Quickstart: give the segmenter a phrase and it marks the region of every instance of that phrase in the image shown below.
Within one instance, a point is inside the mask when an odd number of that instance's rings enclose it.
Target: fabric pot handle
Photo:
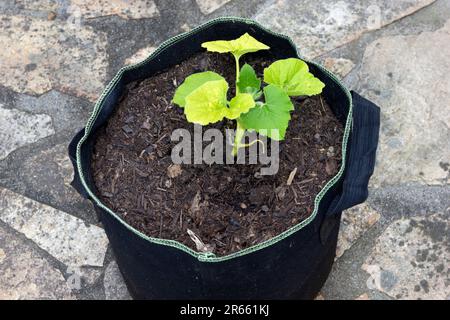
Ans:
[[[77,146],[79,142],[84,135],[85,129],[83,128],[76,134],[70,143],[68,147],[68,151],[69,157],[73,166],[74,172],[74,177],[71,183],[71,186],[75,188],[80,195],[86,199],[89,199],[89,196],[82,184],[80,178],[77,165],[76,152]]]
[[[380,109],[375,104],[352,91],[353,109],[353,123],[348,145],[347,166],[342,186],[342,190],[332,201],[321,226],[320,236],[323,244],[327,241],[329,234],[340,217],[339,213],[347,209],[363,202],[368,198],[368,186],[369,180],[374,171],[379,134],[380,124]]]

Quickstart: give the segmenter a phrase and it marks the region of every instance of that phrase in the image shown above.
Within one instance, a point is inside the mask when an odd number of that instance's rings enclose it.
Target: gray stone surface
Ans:
[[[371,275],[367,281],[368,289],[375,289],[383,292],[396,299],[450,299],[450,254],[449,250],[450,242],[450,207],[446,213],[429,216],[425,218],[421,216],[400,219],[393,222],[378,239],[375,247],[362,268]]]
[[[103,266],[103,262],[108,244],[108,241],[103,229],[93,225],[87,225],[80,219],[58,210],[27,198],[6,189],[0,187],[0,220],[24,235],[33,241],[50,254],[63,263],[69,266]]]
[[[13,153],[2,163],[0,163],[0,185],[29,198],[38,200],[42,203],[46,204],[73,215],[90,224],[98,224],[97,217],[90,202],[79,195],[78,193],[70,184],[73,174],[73,169],[68,157],[67,150],[69,139],[64,137],[41,142],[34,146],[27,146]]]
[[[343,78],[352,71],[352,70],[355,66],[354,62],[348,59],[342,58],[336,58],[328,57],[323,61],[323,65],[329,70],[341,78]]]
[[[131,19],[151,18],[159,15],[159,12],[154,1],[150,0],[71,0],[71,10],[73,14],[79,13],[83,18],[92,18],[111,15],[117,15],[126,19],[133,18]]]
[[[103,269],[96,267],[77,267],[69,266],[64,270],[66,277],[67,281],[69,285],[73,292],[79,292],[84,288],[88,288],[96,284],[97,281],[99,280],[103,273]]]
[[[3,45],[3,50],[0,51],[0,73],[10,75],[2,78],[0,84],[19,92],[35,94],[42,94],[54,88],[79,96],[85,97],[94,100],[100,93],[106,80],[107,58],[105,50],[106,40],[104,34],[100,32],[96,32],[90,27],[76,20],[64,22],[35,19],[29,17],[0,15],[0,27],[3,31],[0,35],[0,41]],[[20,32],[20,30],[32,30],[32,32]]]
[[[84,203],[83,199],[74,188],[70,185],[74,175],[72,163],[70,161],[67,151],[67,144],[58,144],[48,149],[40,152],[32,156],[24,161],[21,167],[20,180],[21,181],[34,190],[47,195],[47,201],[54,202],[60,202],[64,201],[76,208],[83,209],[83,207],[78,205]]]
[[[380,214],[376,211],[371,208],[368,204],[362,204],[357,206],[350,209],[344,211],[342,215],[341,222],[341,226],[338,241],[336,255],[338,258],[343,255],[345,251],[349,249],[353,244],[356,241],[369,229],[380,219]]]
[[[195,0],[200,9],[203,14],[209,14],[215,11],[227,3],[231,1],[232,0]]]
[[[63,1],[57,0],[16,0],[14,4],[20,6],[25,9],[30,10],[39,10],[58,11],[58,9],[60,5]],[[68,1],[64,1],[65,3],[67,6],[70,5],[69,0]]]
[[[91,18],[113,15],[117,15],[125,19],[133,19],[150,18],[158,15],[159,13],[155,3],[151,0],[16,0],[16,5],[24,8],[28,10],[47,11],[57,13],[66,13],[74,17]]]
[[[113,261],[107,266],[104,277],[104,282],[105,298],[108,300],[130,300],[131,298],[125,283],[116,262]]]
[[[13,299],[74,299],[70,288],[61,272],[53,266],[27,244],[20,240],[0,226],[0,300]]]
[[[450,51],[450,20],[444,27],[434,32],[427,32],[414,36],[400,36],[384,37],[373,42],[367,49],[358,76],[358,90],[381,107],[382,123],[376,170],[372,185],[376,187],[391,184],[410,182],[418,182],[426,184],[439,184],[448,183],[450,156],[450,76],[450,61],[446,53]]]
[[[12,151],[25,145],[33,143],[40,139],[51,135],[55,132],[52,124],[52,120],[48,115],[42,114],[32,114],[12,109],[8,109],[2,104],[0,104],[0,160],[6,158]]]
[[[418,184],[403,184],[395,186],[391,186],[375,189],[369,189],[370,194],[368,202],[375,210],[381,213],[382,217],[391,218],[395,218],[413,215],[413,214],[426,216],[429,212],[444,212],[450,205],[450,189],[447,185],[441,186],[429,186]]]
[[[449,221],[449,212],[445,210],[450,206],[450,188],[446,186],[427,186],[417,185],[408,185],[392,186],[371,190],[367,205],[380,214],[380,219],[369,229],[340,257],[336,260],[331,273],[322,291],[323,296],[327,299],[353,299],[366,292],[371,300],[396,299],[377,289],[368,289],[367,280],[371,277],[361,268],[371,254],[379,238],[394,221],[416,216],[420,216],[425,222],[434,213],[439,212],[448,214],[442,219]],[[414,282],[415,278],[410,278],[410,282]],[[397,267],[392,264],[393,269]]]
[[[400,1],[380,0],[367,0],[361,1],[349,0],[345,1],[311,0],[300,1],[294,0],[277,0],[261,8],[255,16],[256,20],[267,26],[272,30],[289,35],[297,45],[302,55],[309,58],[313,58],[356,39],[366,32],[380,28],[412,13],[421,8],[434,2],[434,0],[404,0]]]
[[[92,103],[84,99],[76,98],[54,90],[51,91],[36,97],[24,94],[15,94],[12,106],[16,109],[32,113],[44,113],[48,115],[52,118],[52,124],[56,133],[60,133],[64,131],[68,131],[72,134],[85,126],[89,113],[92,108]]]
[[[125,60],[125,63],[126,65],[133,64],[140,62],[146,59],[156,48],[153,46],[148,46],[140,49],[130,57]]]
[[[362,294],[356,298],[354,299],[357,300],[370,300],[370,299],[367,293],[364,293]]]

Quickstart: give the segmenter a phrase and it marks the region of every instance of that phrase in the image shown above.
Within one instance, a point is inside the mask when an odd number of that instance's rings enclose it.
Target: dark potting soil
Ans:
[[[230,95],[234,93],[234,62],[231,56],[208,53],[201,53],[175,67],[142,81],[130,84],[119,105],[105,127],[99,131],[94,149],[92,167],[94,179],[101,201],[118,214],[133,227],[152,237],[176,240],[196,250],[210,250],[219,256],[226,255],[270,239],[304,220],[313,212],[315,196],[338,171],[341,161],[341,143],[344,129],[321,96],[294,100],[295,107],[285,140],[280,143],[280,157],[279,170],[276,175],[262,176],[258,174],[263,165],[184,164],[174,165],[171,159],[172,148],[178,143],[170,139],[173,130],[183,128],[193,133],[193,125],[187,122],[182,109],[170,103],[176,88],[189,74],[209,70],[222,74],[230,84]],[[251,54],[243,57],[243,61],[251,64],[262,78],[263,69],[275,60],[267,54]],[[235,123],[225,120],[207,128],[234,128]],[[207,247],[197,248],[187,230],[192,231]],[[286,183],[295,168],[296,173],[290,185]]]

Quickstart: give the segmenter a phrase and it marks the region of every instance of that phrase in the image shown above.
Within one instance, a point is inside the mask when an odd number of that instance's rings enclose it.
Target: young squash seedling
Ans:
[[[266,45],[260,42],[247,33],[237,39],[229,41],[222,40],[206,42],[201,45],[211,52],[230,53],[234,56],[236,71],[235,96],[229,101],[227,100],[228,82],[220,75],[211,71],[207,71],[193,74],[187,77],[177,89],[172,102],[183,108],[188,121],[203,126],[221,121],[225,118],[236,121],[236,130],[232,153],[236,156],[239,148],[248,146],[258,141],[254,141],[250,144],[241,143],[246,130],[255,131],[272,139],[283,140],[291,117],[290,112],[295,109],[289,97],[302,96],[308,96],[320,94],[325,85],[311,74],[307,64],[302,60],[295,58],[282,59],[274,62],[268,67],[264,69],[264,81],[267,85],[261,88],[262,83],[251,66],[245,63],[240,69],[240,59],[244,54],[271,49]]]

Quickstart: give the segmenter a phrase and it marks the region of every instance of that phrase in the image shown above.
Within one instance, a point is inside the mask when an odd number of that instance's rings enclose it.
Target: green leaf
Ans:
[[[205,83],[191,93],[186,97],[185,114],[188,121],[194,123],[205,125],[220,121],[228,114],[227,100],[228,83],[224,80],[217,80],[215,81],[210,81]]]
[[[228,41],[224,40],[213,41],[202,43],[202,47],[207,49],[208,51],[222,53],[226,53],[230,52],[237,58],[247,53],[255,52],[261,50],[266,50],[271,48],[260,42],[247,33],[246,33],[237,39]]]
[[[264,71],[264,80],[266,83],[276,85],[280,87],[290,96],[306,96],[315,95],[321,93],[325,85],[320,80],[316,78],[309,71],[308,65],[302,60],[294,58],[287,58],[289,59],[279,60],[273,63],[267,68]]]
[[[186,103],[186,97],[195,90],[207,82],[210,81],[224,80],[224,78],[218,74],[210,71],[205,72],[197,73],[191,75],[187,77],[184,81],[177,89],[173,98],[172,102],[180,106],[180,107],[184,107]]]
[[[246,113],[252,108],[255,106],[255,102],[251,94],[244,93],[240,94],[239,94],[232,99],[229,104],[229,108],[226,117],[229,119],[233,120],[239,118],[240,115]]]
[[[254,70],[250,65],[246,64],[244,64],[244,65],[241,69],[239,76],[239,80],[237,84],[238,88],[239,88],[239,92],[248,93],[252,94],[253,95],[257,93],[260,89],[261,85],[261,81],[257,76]]]
[[[264,88],[265,103],[258,105],[250,110],[248,113],[241,115],[239,121],[244,128],[248,130],[254,130],[275,140],[283,140],[291,117],[290,112],[295,109],[289,97],[280,87],[273,85],[269,85]],[[271,129],[276,129],[277,131],[272,132]]]

